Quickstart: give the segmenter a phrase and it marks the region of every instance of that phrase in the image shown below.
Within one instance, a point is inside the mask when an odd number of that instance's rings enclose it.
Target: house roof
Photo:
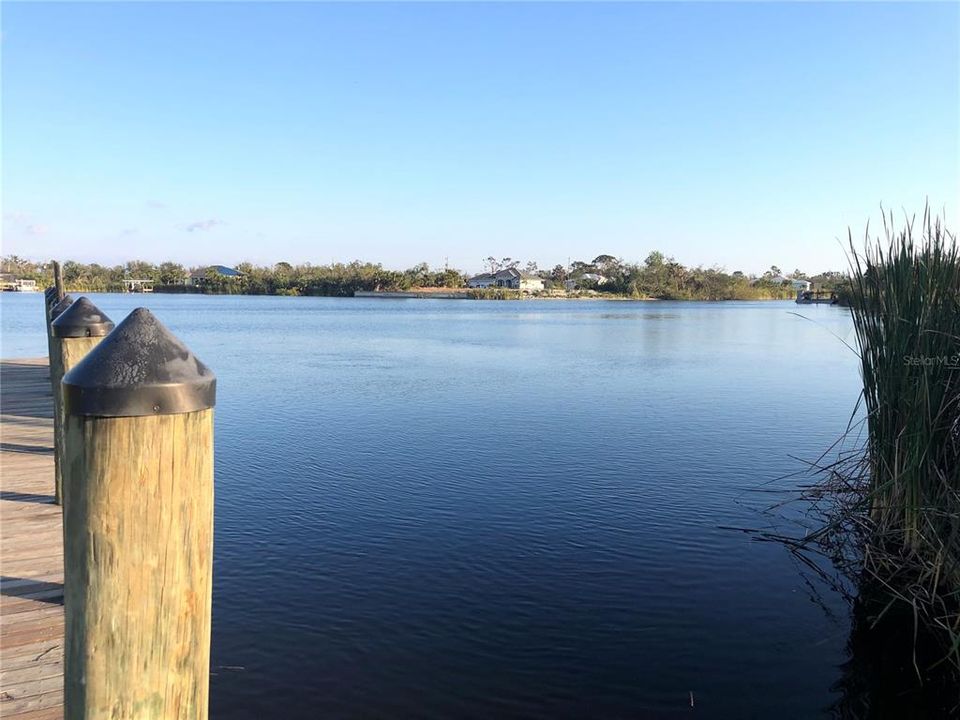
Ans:
[[[236,270],[222,265],[213,265],[204,268],[196,272],[192,272],[188,275],[195,278],[202,278],[206,277],[208,273],[230,277],[242,277],[243,274]]]
[[[469,278],[468,282],[479,281],[484,281],[500,279],[514,279],[518,278],[539,280],[543,279],[537,275],[520,271],[513,267],[498,271],[495,273],[483,273]]]

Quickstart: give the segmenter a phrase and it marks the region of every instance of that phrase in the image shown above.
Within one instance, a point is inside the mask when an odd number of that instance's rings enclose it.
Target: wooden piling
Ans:
[[[61,438],[61,419],[59,410],[60,382],[63,376],[62,361],[60,350],[60,343],[54,341],[52,330],[52,322],[61,314],[66,311],[74,301],[73,296],[67,295],[58,300],[54,300],[54,304],[49,309],[47,313],[47,324],[45,328],[48,344],[49,371],[51,384],[51,389],[54,401],[54,471],[55,503],[62,504],[61,489],[62,485],[60,465],[58,459],[62,454],[56,450]]]
[[[62,478],[62,469],[64,461],[63,408],[61,381],[64,375],[82,360],[114,327],[114,323],[86,297],[80,297],[54,318],[50,324],[51,358],[50,370],[54,404],[54,446],[55,502],[63,505]]]
[[[54,282],[58,300],[63,298],[66,295],[61,264],[57,261],[53,261]]]
[[[124,720],[139,718],[206,720],[208,710],[213,518],[213,411],[216,382],[214,375],[146,309],[137,309],[63,378],[66,461],[64,465],[65,627],[65,717],[69,720]]]

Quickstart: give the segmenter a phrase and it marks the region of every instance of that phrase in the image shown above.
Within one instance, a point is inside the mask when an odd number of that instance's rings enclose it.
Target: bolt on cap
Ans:
[[[116,326],[109,317],[97,308],[87,297],[80,297],[65,310],[57,316],[51,324],[51,332],[54,337],[65,338],[98,337],[105,336]]]
[[[50,311],[50,318],[51,322],[67,309],[74,301],[71,295],[67,294],[58,302],[54,305]]]
[[[132,312],[98,345],[64,377],[62,383],[65,412],[70,415],[109,417],[129,417],[187,413],[211,408],[215,406],[216,378],[213,372],[206,366],[147,309],[139,308]]]

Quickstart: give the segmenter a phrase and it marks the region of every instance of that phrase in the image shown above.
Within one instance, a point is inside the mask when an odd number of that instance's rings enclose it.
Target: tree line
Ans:
[[[323,265],[280,263],[270,266],[259,266],[244,262],[236,266],[239,278],[220,275],[203,266],[189,267],[174,262],[152,263],[137,260],[113,266],[66,261],[61,265],[67,290],[81,292],[106,292],[123,290],[126,280],[151,281],[157,291],[279,295],[349,296],[356,291],[401,291],[416,288],[464,288],[469,277],[457,269],[436,269],[422,262],[405,270],[386,269],[380,264],[356,261]],[[785,276],[775,265],[759,276],[727,271],[718,267],[687,267],[658,251],[653,251],[640,263],[627,262],[609,255],[599,255],[591,261],[574,261],[569,266],[558,265],[549,270],[541,270],[533,260],[526,263],[510,258],[487,257],[483,262],[489,273],[513,267],[543,279],[546,293],[572,292],[636,298],[716,300],[784,299],[796,296],[790,280],[809,279],[817,289],[839,289],[846,277],[845,273],[829,272],[811,276],[798,270]],[[43,287],[53,283],[52,262],[32,262],[12,254],[0,260],[0,271],[36,281]],[[187,285],[190,275],[204,275],[203,282]]]

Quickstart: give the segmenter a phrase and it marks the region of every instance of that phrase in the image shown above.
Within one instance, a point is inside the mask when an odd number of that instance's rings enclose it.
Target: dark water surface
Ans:
[[[796,483],[778,478],[820,455],[845,428],[859,391],[856,357],[831,332],[852,342],[849,315],[834,307],[803,307],[801,320],[793,303],[470,302],[466,301],[102,295],[90,297],[117,322],[140,303],[149,307],[218,374],[212,709],[213,718],[574,718],[818,718],[836,701],[850,620],[838,597],[824,595],[832,616],[814,602],[803,579],[784,549],[724,528],[767,524],[759,511],[780,497],[764,491]],[[5,294],[1,300],[4,357],[45,355],[40,295]]]

